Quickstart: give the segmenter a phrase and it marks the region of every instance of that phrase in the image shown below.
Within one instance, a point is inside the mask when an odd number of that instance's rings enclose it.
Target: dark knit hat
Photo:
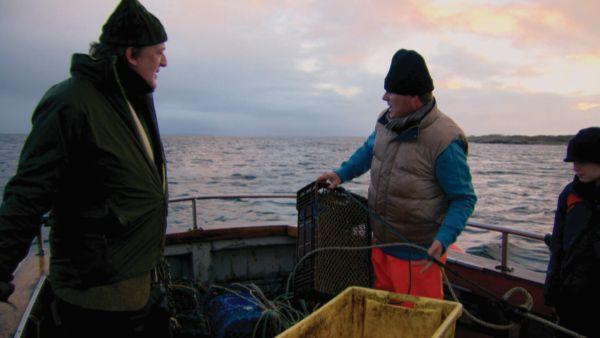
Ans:
[[[589,127],[591,128],[582,129],[569,141],[567,149],[567,155],[564,161],[567,162],[591,162],[600,164],[600,127]]]
[[[425,62],[422,56],[413,50],[400,49],[394,55],[391,62],[390,68],[384,82],[384,87],[387,92],[403,95],[408,95],[412,96],[425,94],[433,91],[434,87],[433,82]]]
[[[165,42],[167,39],[167,34],[161,22],[142,5],[136,0],[122,0],[103,26],[101,35],[99,41],[103,43],[121,46],[129,46],[140,47],[153,45]]]

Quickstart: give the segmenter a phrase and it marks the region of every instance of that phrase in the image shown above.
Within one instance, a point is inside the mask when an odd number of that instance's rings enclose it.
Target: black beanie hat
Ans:
[[[582,129],[569,141],[567,149],[567,155],[564,161],[567,162],[591,162],[600,164],[600,127],[589,127],[591,128]]]
[[[391,62],[390,68],[384,82],[384,87],[387,92],[403,95],[407,95],[412,96],[425,94],[433,91],[434,87],[433,82],[426,65],[425,61],[421,55],[412,50],[400,49],[394,55]]]
[[[129,46],[140,47],[153,45],[165,42],[167,39],[167,34],[161,22],[142,5],[136,0],[122,0],[103,26],[101,35],[99,41],[103,43],[121,46]]]

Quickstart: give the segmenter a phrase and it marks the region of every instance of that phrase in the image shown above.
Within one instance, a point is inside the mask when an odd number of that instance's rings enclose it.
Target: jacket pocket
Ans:
[[[101,234],[84,234],[73,252],[73,256],[72,261],[75,268],[84,287],[107,284],[117,272],[112,265],[108,256],[108,241],[106,236]]]
[[[84,210],[80,214],[80,223],[82,226],[84,232],[94,234],[102,234],[109,238],[117,237],[124,229],[127,224],[127,221],[116,213],[109,203],[105,203],[99,206],[94,206]]]

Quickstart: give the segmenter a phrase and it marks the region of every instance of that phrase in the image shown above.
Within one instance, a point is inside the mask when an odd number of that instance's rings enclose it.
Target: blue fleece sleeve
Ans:
[[[360,148],[357,149],[351,157],[340,166],[335,172],[340,178],[342,182],[346,182],[367,172],[370,168],[373,155],[373,150],[375,138],[375,132],[372,132]]]
[[[434,239],[440,241],[445,249],[454,242],[466,225],[467,221],[474,209],[477,199],[472,184],[470,171],[468,166],[465,145],[462,141],[458,140],[451,143],[438,157],[435,164],[435,171],[438,182],[449,200],[449,207],[446,215]]]

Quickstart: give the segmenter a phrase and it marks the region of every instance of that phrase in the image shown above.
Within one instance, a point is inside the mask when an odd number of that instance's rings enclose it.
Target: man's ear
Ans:
[[[419,96],[411,96],[410,98],[410,102],[413,110],[415,110],[415,111],[423,106],[422,102],[420,101]]]
[[[134,56],[134,48],[132,47],[127,47],[125,51],[125,57],[127,61],[128,64],[132,66],[137,66],[138,62],[136,58]]]

